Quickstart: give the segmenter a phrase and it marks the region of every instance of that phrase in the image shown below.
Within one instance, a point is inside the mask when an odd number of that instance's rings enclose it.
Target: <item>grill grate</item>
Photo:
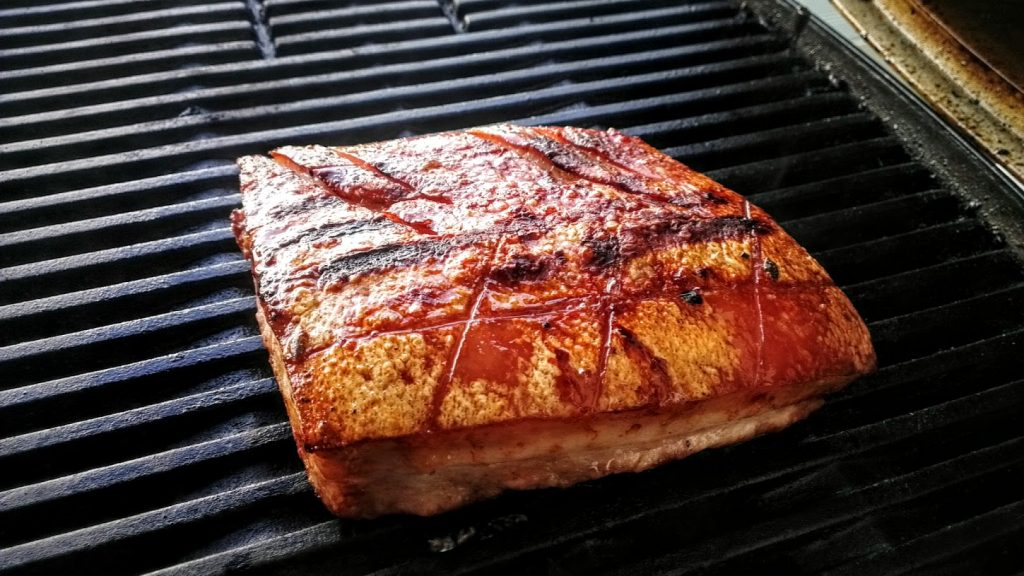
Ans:
[[[1024,440],[1016,418],[1024,406],[1024,271],[1019,254],[978,211],[1014,205],[1009,188],[990,173],[972,173],[969,187],[943,167],[922,161],[921,146],[954,150],[954,164],[976,168],[979,162],[931,120],[921,123],[930,143],[913,142],[888,118],[892,109],[918,111],[878,80],[859,81],[865,70],[806,48],[807,37],[838,49],[815,25],[762,24],[745,8],[723,1],[671,4],[648,0],[330,2],[322,0],[11,2],[0,11],[0,59],[6,92],[0,96],[0,374],[0,567],[12,573],[284,571],[376,572],[725,573],[748,571],[872,574],[967,569],[997,573],[1024,569]],[[238,203],[233,157],[291,143],[348,144],[499,121],[620,127],[741,192],[771,213],[824,264],[870,323],[881,369],[835,396],[811,419],[779,434],[690,458],[647,473],[608,478],[569,489],[514,493],[438,517],[351,522],[330,519],[306,483],[253,320],[251,279],[229,233],[227,214]],[[857,96],[882,90],[884,103]]]

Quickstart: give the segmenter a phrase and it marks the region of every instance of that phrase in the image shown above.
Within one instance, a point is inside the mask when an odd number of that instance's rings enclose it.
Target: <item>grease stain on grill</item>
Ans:
[[[516,513],[499,516],[479,525],[470,525],[455,529],[445,534],[427,539],[427,547],[430,552],[437,553],[449,552],[470,541],[486,541],[510,531],[521,529],[529,520],[528,515]]]
[[[271,27],[267,19],[266,8],[264,4],[264,0],[245,0],[245,4],[250,18],[250,23],[252,27],[256,46],[264,60],[272,60],[276,58],[276,44],[273,38]]]

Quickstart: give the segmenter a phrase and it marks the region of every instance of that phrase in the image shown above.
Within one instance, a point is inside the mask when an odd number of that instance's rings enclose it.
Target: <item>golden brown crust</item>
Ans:
[[[821,267],[768,216],[736,194],[635,139],[614,131],[498,126],[345,148],[287,147],[265,157],[240,158],[243,210],[233,221],[239,244],[252,262],[259,300],[261,327],[298,441],[313,475],[328,456],[368,442],[426,437],[439,438],[460,431],[530,422],[586,422],[607,413],[676,413],[720,399],[792,389],[823,390],[823,383],[844,382],[874,368],[874,354],[865,324]]]

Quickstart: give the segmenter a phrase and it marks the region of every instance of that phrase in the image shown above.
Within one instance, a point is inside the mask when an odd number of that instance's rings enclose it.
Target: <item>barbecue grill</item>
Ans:
[[[1024,405],[1024,204],[1019,189],[886,75],[800,9],[784,1],[668,3],[654,0],[337,2],[324,0],[8,0],[0,11],[0,267],[0,570],[11,573],[425,573],[814,573],[845,574],[971,572],[1008,573],[1024,569],[1024,438],[1018,420]],[[345,521],[330,517],[306,482],[253,319],[251,278],[229,232],[228,212],[239,203],[234,157],[287,144],[352,144],[501,121],[621,128],[740,192],[767,210],[830,271],[869,323],[879,354],[880,370],[835,395],[811,418],[779,434],[705,453],[644,473],[607,478],[566,489],[513,493],[437,517]]]

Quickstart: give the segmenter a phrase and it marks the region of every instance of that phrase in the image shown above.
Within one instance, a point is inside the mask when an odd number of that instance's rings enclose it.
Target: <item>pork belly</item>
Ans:
[[[233,213],[234,232],[253,269],[260,327],[310,481],[331,511],[345,517],[370,517],[392,513],[432,514],[511,489],[562,486],[619,472],[637,472],[706,448],[733,443],[788,426],[820,406],[822,396],[873,369],[876,360],[865,323],[818,263],[761,210],[733,192],[632,137],[613,131],[503,125],[342,148],[290,147],[239,159],[243,208]]]

